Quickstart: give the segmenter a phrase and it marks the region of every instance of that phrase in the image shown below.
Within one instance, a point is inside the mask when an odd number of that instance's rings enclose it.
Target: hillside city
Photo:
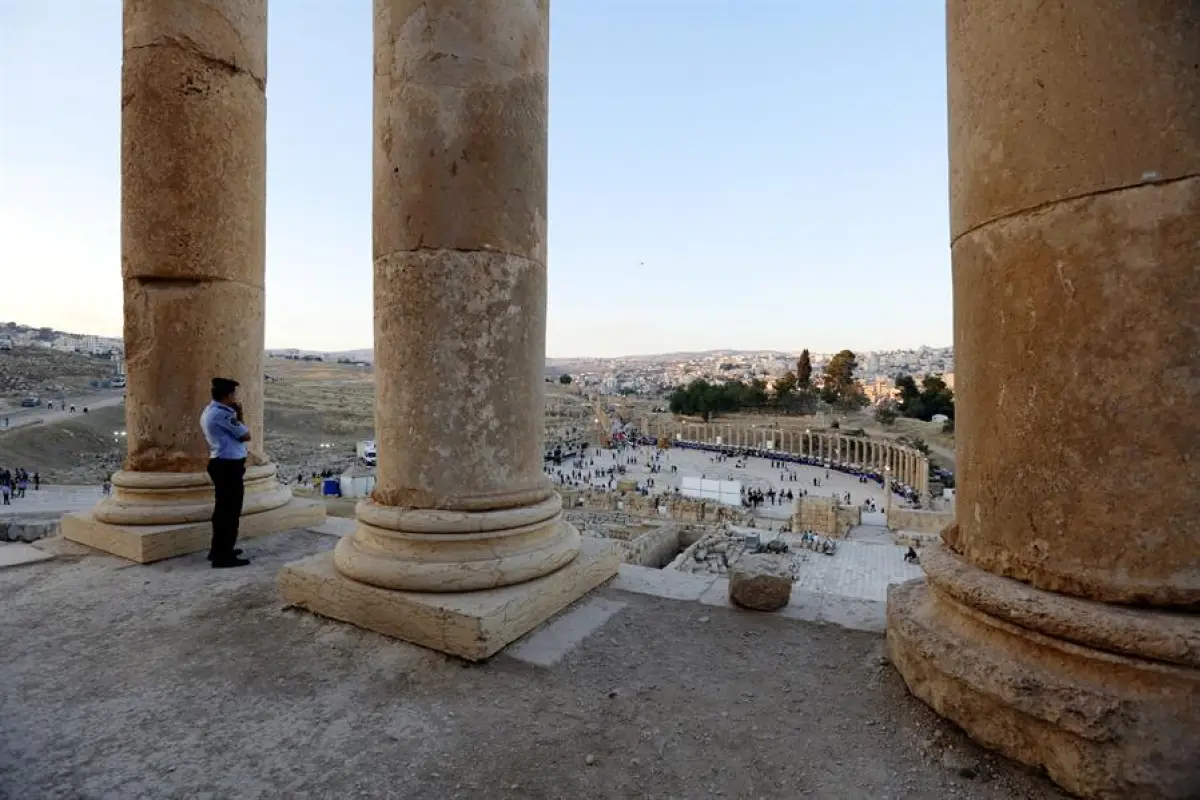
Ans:
[[[794,368],[800,352],[725,350],[600,358],[547,358],[547,373],[550,377],[568,375],[582,388],[605,394],[625,393],[654,397],[700,378],[713,382],[761,379],[770,391],[775,381]],[[919,348],[856,352],[858,368],[855,376],[871,403],[893,394],[896,375],[911,375],[918,380],[929,375],[941,375],[949,388],[954,389],[954,348],[923,346]],[[5,321],[0,324],[0,350],[16,347],[39,347],[119,360],[123,355],[123,341],[119,338],[66,332]],[[372,359],[371,349],[329,352],[291,349],[268,349],[268,356],[287,359],[348,364],[369,364]],[[811,353],[813,370],[820,375],[834,354],[830,353]]]

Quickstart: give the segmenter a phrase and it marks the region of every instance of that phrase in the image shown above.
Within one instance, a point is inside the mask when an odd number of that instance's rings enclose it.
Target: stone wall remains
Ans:
[[[797,532],[810,531],[832,536],[837,526],[836,519],[836,512],[831,498],[808,497],[801,497],[794,502],[792,530]]]
[[[862,509],[858,506],[850,506],[838,505],[835,510],[835,527],[833,535],[834,538],[843,538],[851,528],[862,523]]]
[[[861,508],[857,506],[844,506],[832,498],[810,497],[805,496],[795,501],[792,518],[792,530],[796,532],[810,531],[834,538],[843,538],[852,526],[861,525]]]
[[[572,491],[563,493],[564,507],[590,510],[623,511],[631,515],[657,518],[683,522],[700,522],[708,524],[728,523],[733,525],[755,527],[754,515],[749,510],[678,496],[645,496],[635,493],[618,494],[614,492]]]
[[[897,508],[893,507],[887,514],[887,527],[892,530],[899,530],[920,533],[937,534],[945,527],[954,521],[954,512],[948,512]]]

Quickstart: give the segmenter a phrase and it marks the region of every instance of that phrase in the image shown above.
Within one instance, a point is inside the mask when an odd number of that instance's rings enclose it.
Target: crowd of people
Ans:
[[[644,496],[658,489],[654,475],[666,471],[677,474],[679,466],[668,463],[670,449],[659,449],[657,439],[634,434],[606,449],[584,445],[566,450],[559,446],[547,456],[545,471],[555,484],[568,488],[614,490],[618,482],[627,475],[632,467],[641,467],[638,478],[630,489]],[[779,470],[779,484],[801,483],[800,466],[814,467],[823,471],[826,480],[835,472],[854,477],[861,483],[884,487],[885,477],[882,473],[857,464],[846,463],[797,454],[700,442],[672,441],[671,448],[705,451],[710,454],[710,462],[719,466],[732,462],[728,480],[734,480],[735,470],[748,468],[750,457],[767,459],[772,469]],[[756,509],[768,505],[789,505],[797,498],[817,493],[801,487],[769,486],[764,488],[743,486],[741,490],[742,507]],[[917,505],[920,498],[912,488],[893,482],[892,490],[901,500]],[[876,499],[867,497],[862,504],[866,511],[879,511]],[[836,496],[848,505],[852,503],[851,492],[838,492]],[[825,483],[819,475],[811,478],[813,489],[820,489]],[[676,486],[665,491],[678,495],[682,491]],[[706,473],[699,477],[706,479],[711,476]]]
[[[577,451],[564,452],[561,446],[548,455],[544,470],[556,485],[570,488],[614,490],[619,480],[628,475],[631,467],[640,467],[644,476],[636,481],[632,491],[647,497],[659,488],[655,475],[666,472],[678,474],[678,465],[668,463],[669,451],[651,447],[655,439],[634,438],[627,441],[618,442],[609,448],[582,447]],[[803,489],[762,488],[742,486],[741,503],[744,508],[756,509],[766,505],[788,505],[798,497],[808,493]],[[718,453],[709,460],[715,464],[722,464],[734,458],[733,468],[745,468],[750,454]],[[781,469],[781,482],[799,482],[799,474],[783,462],[772,460],[771,467]],[[676,496],[682,492],[678,485],[666,490]],[[709,478],[705,472],[700,478]]]
[[[41,479],[39,473],[35,472],[31,475],[26,470],[19,468],[11,470],[7,468],[0,468],[0,497],[3,505],[11,505],[13,500],[24,498],[31,485],[35,491],[40,490]]]
[[[672,443],[672,447],[713,452],[725,457],[744,458],[753,456],[771,459],[773,466],[790,469],[789,465],[795,464],[826,469],[826,478],[833,471],[857,477],[860,483],[873,483],[883,489],[885,481],[884,473],[856,464],[846,463],[793,453],[781,453],[773,451],[701,442],[676,441]],[[914,504],[919,504],[919,494],[912,488],[893,481],[891,490],[902,499]],[[813,478],[814,486],[820,486],[820,478]]]

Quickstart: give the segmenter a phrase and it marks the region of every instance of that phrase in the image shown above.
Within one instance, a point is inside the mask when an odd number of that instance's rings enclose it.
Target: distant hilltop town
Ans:
[[[703,378],[712,382],[763,380],[769,389],[776,380],[795,368],[799,352],[771,351],[715,350],[603,358],[547,358],[546,375],[552,378],[569,375],[575,384],[607,394],[617,393],[655,395]],[[924,346],[916,348],[856,352],[857,370],[855,377],[870,401],[893,394],[896,375],[911,375],[918,380],[929,375],[941,375],[950,389],[954,387],[954,348]],[[34,346],[98,356],[123,357],[123,341],[119,338],[70,333],[11,322],[0,324],[0,349]],[[322,351],[282,348],[266,350],[269,357],[297,360],[366,365],[373,363],[373,350]],[[813,372],[819,376],[834,353],[811,353]]]
[[[796,368],[799,352],[718,350],[694,353],[678,353],[605,359],[548,359],[547,368],[551,374],[570,375],[573,381],[607,394],[627,393],[652,394],[670,390],[700,378],[713,382],[762,380],[769,392],[775,381]],[[911,375],[918,380],[929,375],[941,375],[949,387],[954,388],[954,359],[952,347],[923,347],[915,349],[859,352],[855,354],[857,365],[855,378],[871,402],[893,395],[896,375]],[[814,375],[821,375],[834,353],[809,353]]]
[[[80,353],[93,356],[106,356],[123,358],[124,344],[121,338],[63,332],[46,327],[34,327],[12,322],[0,323],[0,350],[10,350],[16,347],[40,347],[56,351]]]

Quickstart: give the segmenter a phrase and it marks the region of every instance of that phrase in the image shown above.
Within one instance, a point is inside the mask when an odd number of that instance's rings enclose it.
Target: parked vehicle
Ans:
[[[23,407],[40,407],[41,403],[40,398],[34,395],[30,395],[22,399],[20,405]]]
[[[359,441],[356,446],[356,456],[361,463],[367,466],[376,466],[377,462],[377,458],[376,445],[374,441]]]

